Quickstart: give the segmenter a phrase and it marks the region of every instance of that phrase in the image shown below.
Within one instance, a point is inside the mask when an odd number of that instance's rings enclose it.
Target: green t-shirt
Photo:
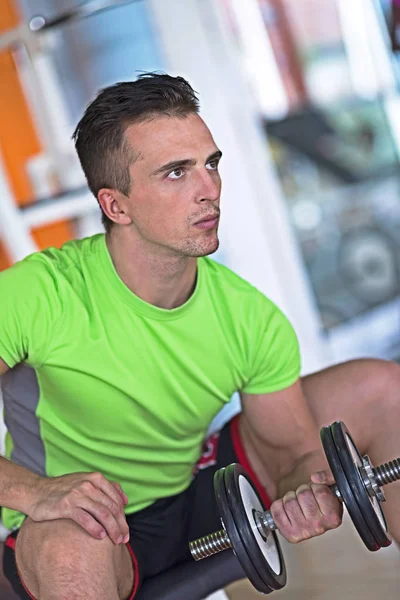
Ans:
[[[19,367],[5,376],[3,382],[6,420],[8,429],[7,454],[12,460],[48,476],[57,476],[68,473],[100,471],[107,479],[118,481],[130,499],[125,512],[139,511],[159,498],[179,493],[188,486],[209,424],[237,390],[256,395],[280,390],[294,383],[299,376],[300,363],[297,339],[292,327],[279,309],[259,291],[225,267],[207,258],[198,259],[198,276],[194,293],[184,305],[171,310],[161,309],[145,302],[131,292],[118,276],[108,251],[103,234],[34,254],[0,274],[0,356],[11,368],[22,362],[34,368],[35,384],[16,385],[12,394],[12,377]],[[4,509],[5,526],[12,528],[21,524],[22,516]]]

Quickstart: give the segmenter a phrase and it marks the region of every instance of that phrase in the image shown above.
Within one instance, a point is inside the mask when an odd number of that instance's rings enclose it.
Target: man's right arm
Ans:
[[[0,457],[0,506],[18,511],[30,517],[36,522],[68,518],[74,521],[90,534],[93,538],[101,539],[107,535],[116,543],[126,543],[129,539],[129,531],[124,512],[124,507],[128,501],[119,484],[108,481],[101,473],[73,473],[58,477],[44,477],[37,475],[5,458]]]
[[[39,476],[3,457],[0,457],[0,506],[18,511],[30,517],[35,521],[41,521],[68,518],[74,520],[93,537],[100,539],[107,535],[116,543],[126,543],[129,538],[129,531],[124,512],[124,507],[129,501],[118,483],[109,481],[99,473],[75,473],[53,478]],[[0,376],[5,374],[9,369],[8,365],[0,358]]]
[[[30,491],[34,489],[35,484],[37,484],[39,477],[28,470],[15,464],[0,456],[0,481],[2,485],[0,485],[0,506],[1,506],[24,512],[26,511],[26,507],[29,502]],[[9,369],[8,365],[0,357],[0,376],[4,375]]]
[[[0,506],[16,510],[37,521],[47,521],[67,518],[73,520],[92,536],[99,539],[107,535],[116,543],[130,535],[124,512],[128,500],[119,484],[108,480],[101,473],[73,473],[55,477],[39,476],[5,458],[0,458]],[[43,258],[23,261],[0,273],[0,295],[1,299],[0,324],[0,377],[16,365],[25,362],[32,367],[44,364],[54,340],[54,333],[63,313],[63,303],[58,273],[53,264]]]

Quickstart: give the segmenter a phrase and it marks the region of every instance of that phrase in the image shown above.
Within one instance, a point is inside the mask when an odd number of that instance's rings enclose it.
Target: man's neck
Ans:
[[[138,240],[128,235],[123,235],[116,231],[112,231],[106,235],[107,247],[118,275],[128,288],[137,296],[148,303],[163,309],[173,309],[185,303],[193,293],[196,284],[197,266],[197,258],[170,255],[163,253],[152,245],[142,240]]]

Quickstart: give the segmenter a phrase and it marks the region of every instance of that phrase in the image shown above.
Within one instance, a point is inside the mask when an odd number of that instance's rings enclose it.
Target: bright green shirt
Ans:
[[[3,383],[6,422],[8,427],[7,454],[13,460],[44,475],[57,476],[68,473],[101,471],[107,479],[119,482],[130,500],[125,512],[139,511],[159,498],[179,493],[188,486],[209,424],[236,391],[257,394],[278,391],[294,383],[299,376],[300,366],[298,343],[293,328],[279,309],[259,291],[225,267],[207,258],[198,259],[198,276],[194,293],[184,305],[171,310],[161,309],[145,302],[131,292],[118,276],[108,251],[104,235],[98,235],[34,254],[0,274],[0,356],[11,368],[22,362],[32,367],[23,385],[13,382],[21,366],[5,375]],[[9,528],[19,526],[23,517],[5,508],[4,523]]]

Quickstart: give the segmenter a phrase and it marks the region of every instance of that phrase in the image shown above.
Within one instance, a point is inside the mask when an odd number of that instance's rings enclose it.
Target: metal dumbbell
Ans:
[[[267,594],[284,587],[287,579],[285,563],[278,538],[275,532],[276,528],[272,515],[265,507],[245,469],[238,464],[233,464],[216,472],[214,480],[214,491],[223,526],[222,530],[190,543],[190,550],[194,560],[200,560],[227,549],[232,548],[249,580],[258,591]],[[347,428],[342,422],[336,422],[329,426],[323,427],[320,432],[321,439],[324,451],[335,480],[335,485],[330,486],[335,495],[344,503],[356,529],[365,545],[372,552],[391,544],[386,522],[381,506],[385,498],[381,487],[400,479],[400,457],[394,460],[374,468],[368,456],[362,457],[357,449]]]

